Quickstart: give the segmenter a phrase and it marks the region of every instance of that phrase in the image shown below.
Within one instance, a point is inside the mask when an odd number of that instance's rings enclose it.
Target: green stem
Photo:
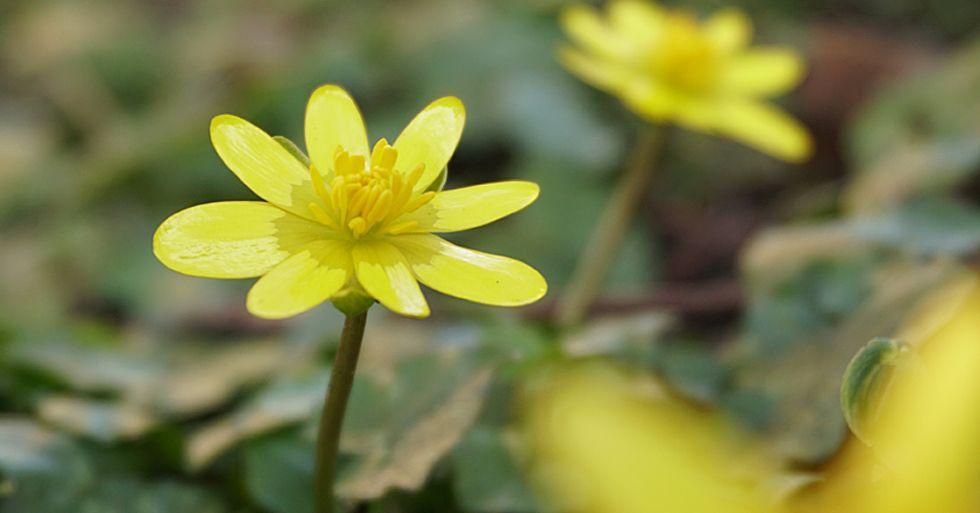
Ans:
[[[652,177],[654,165],[659,158],[663,144],[665,127],[655,126],[644,130],[639,135],[628,164],[617,185],[581,256],[571,280],[558,304],[557,319],[559,325],[566,328],[580,323],[598,292],[613,259],[617,254],[640,201],[646,193]]]
[[[332,513],[334,504],[333,492],[340,436],[344,414],[352,386],[365,327],[367,311],[346,318],[339,345],[333,366],[319,426],[316,447],[315,480],[315,501],[317,513]]]

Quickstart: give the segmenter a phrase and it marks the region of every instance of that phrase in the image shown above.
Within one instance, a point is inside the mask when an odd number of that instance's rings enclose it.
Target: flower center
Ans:
[[[398,221],[401,216],[415,211],[430,201],[436,192],[415,193],[415,188],[425,168],[421,163],[407,174],[394,170],[398,152],[384,139],[377,141],[368,162],[363,155],[351,155],[339,146],[334,155],[333,176],[327,184],[318,170],[311,165],[310,170],[313,187],[322,204],[311,202],[308,207],[316,219],[323,224],[354,239],[370,235],[398,234],[408,232],[418,227],[418,222],[414,220]]]
[[[654,73],[662,77],[669,84],[684,91],[695,92],[704,92],[712,86],[717,74],[717,54],[712,44],[703,34],[697,25],[697,21],[689,16],[680,14],[671,14],[666,21],[663,35],[658,45],[649,52],[647,62]]]

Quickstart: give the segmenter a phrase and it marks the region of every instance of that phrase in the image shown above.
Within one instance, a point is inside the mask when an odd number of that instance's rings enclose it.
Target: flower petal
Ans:
[[[523,181],[503,181],[438,192],[430,202],[418,210],[403,217],[404,220],[415,220],[419,222],[419,230],[427,232],[451,232],[464,230],[484,225],[509,215],[522,209],[538,198],[539,188],[535,183]]]
[[[227,166],[247,186],[261,198],[301,217],[314,219],[307,206],[317,200],[311,183],[308,169],[278,142],[259,128],[245,120],[235,116],[225,114],[213,118],[211,125],[211,137],[214,148]]]
[[[392,240],[404,253],[409,262],[416,277],[424,284],[440,292],[471,301],[498,306],[519,306],[533,302],[543,297],[547,290],[547,285],[543,277],[535,270],[522,262],[505,257],[480,252],[456,246],[437,236],[428,234],[398,236]]]
[[[398,152],[396,167],[404,173],[411,173],[418,164],[424,164],[425,168],[421,177],[415,187],[415,191],[424,191],[447,165],[459,142],[465,122],[465,109],[461,101],[455,97],[444,97],[433,102],[420,112],[406,127],[395,141],[394,147]]]
[[[731,57],[726,63],[725,69],[721,78],[722,82],[720,86],[726,93],[764,96],[782,93],[796,85],[803,75],[804,69],[802,60],[798,54],[788,49],[769,48],[767,49],[754,49]]]
[[[634,78],[635,74],[630,68],[616,61],[590,55],[570,47],[564,47],[559,50],[558,58],[565,68],[587,83],[595,87],[614,93],[620,91]]]
[[[747,144],[775,157],[792,162],[800,162],[806,160],[812,152],[812,140],[806,128],[796,120],[782,111],[765,103],[750,101],[733,101],[718,105],[709,129]]]
[[[260,276],[281,262],[303,245],[325,235],[324,227],[293,215],[266,202],[234,201],[203,204],[180,211],[163,222],[154,235],[153,252],[162,263],[173,270],[189,275],[216,278],[244,278]]]
[[[288,258],[258,280],[248,293],[247,300],[247,309],[253,314],[259,317],[271,319],[279,319],[293,316],[304,312],[327,300],[344,286],[350,278],[352,269],[349,249],[347,243],[333,239],[321,239],[307,244],[298,252]]]
[[[307,149],[314,165],[322,174],[332,172],[334,153],[339,146],[353,155],[368,155],[369,150],[367,134],[362,116],[355,102],[345,90],[335,85],[328,84],[320,87],[313,92],[307,104],[304,129]]]
[[[623,103],[632,110],[644,118],[657,123],[672,121],[686,125],[704,125],[701,119],[705,117],[705,100],[700,97],[653,80],[648,77],[631,81],[623,90],[621,94]]]
[[[634,45],[641,47],[657,44],[664,32],[664,26],[667,21],[667,14],[664,9],[654,3],[643,0],[617,0],[610,3],[608,9],[609,21],[617,34],[628,39]]]
[[[632,54],[633,50],[631,41],[618,32],[603,19],[595,9],[582,5],[574,5],[562,10],[560,22],[565,31],[574,42],[584,50],[606,58],[620,59]]]
[[[372,241],[357,244],[353,249],[353,260],[358,280],[363,288],[383,305],[396,313],[413,317],[428,317],[429,308],[405,257],[395,246],[383,241]]]
[[[705,34],[714,44],[715,48],[724,53],[733,53],[746,47],[751,40],[753,30],[751,22],[743,12],[735,9],[723,9],[718,11],[705,21],[704,28]]]

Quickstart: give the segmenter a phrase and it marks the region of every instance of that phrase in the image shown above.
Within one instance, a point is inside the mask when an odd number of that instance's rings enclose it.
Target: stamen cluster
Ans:
[[[361,155],[351,155],[339,146],[335,152],[333,174],[328,184],[316,168],[311,165],[310,170],[313,187],[322,204],[311,202],[308,207],[318,221],[336,231],[355,239],[371,235],[398,234],[410,232],[420,226],[416,220],[398,220],[401,216],[415,211],[430,201],[436,193],[431,191],[419,193],[416,189],[424,170],[424,165],[420,164],[409,173],[396,172],[397,150],[388,144],[387,140],[381,139],[376,144],[368,161]]]
[[[683,90],[699,92],[708,88],[715,80],[717,55],[715,49],[702,32],[694,18],[681,13],[669,13],[664,28],[666,34],[659,43],[649,48],[648,61],[654,73],[664,78],[673,85]],[[669,40],[669,44],[662,43]]]

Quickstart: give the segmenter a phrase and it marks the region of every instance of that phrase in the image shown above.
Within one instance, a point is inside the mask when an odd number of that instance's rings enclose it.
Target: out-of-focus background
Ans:
[[[921,296],[977,262],[980,230],[980,4],[974,0],[673,1],[668,4],[707,13],[726,4],[744,8],[756,23],[756,42],[792,45],[807,56],[809,76],[783,103],[811,129],[818,143],[815,157],[803,166],[786,165],[732,142],[675,129],[661,169],[588,323],[572,335],[559,337],[549,318],[640,125],[617,101],[574,80],[555,60],[561,0],[420,0],[416,1],[4,0],[0,13],[0,511],[13,513],[312,512],[312,433],[341,319],[328,305],[286,322],[262,322],[245,313],[244,297],[250,282],[195,279],[168,271],[151,255],[151,233],[167,215],[200,202],[254,197],[222,164],[208,143],[209,118],[231,112],[300,142],[305,99],[320,83],[341,83],[361,104],[372,138],[391,137],[427,102],[445,94],[459,95],[468,108],[467,128],[450,168],[449,188],[510,177],[538,181],[543,191],[538,203],[510,218],[458,238],[471,247],[521,258],[543,272],[552,290],[542,303],[516,311],[482,307],[428,293],[435,315],[425,322],[398,320],[374,308],[344,436],[339,494],[359,511],[508,513],[540,511],[525,474],[521,439],[514,427],[514,405],[521,380],[553,362],[603,356],[652,375],[689,402],[725,412],[751,430],[787,468],[819,474],[848,438],[837,397],[842,373],[853,353],[874,336],[890,336]]]

